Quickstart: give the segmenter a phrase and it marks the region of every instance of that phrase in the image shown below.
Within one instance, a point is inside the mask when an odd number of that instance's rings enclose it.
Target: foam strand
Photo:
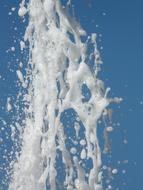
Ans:
[[[25,13],[29,15],[29,23],[25,32],[24,41],[29,44],[29,60],[27,74],[29,81],[28,92],[25,96],[25,101],[29,104],[25,111],[26,115],[24,131],[22,138],[23,140],[20,155],[14,166],[12,180],[8,190],[46,190],[46,185],[52,190],[57,190],[56,175],[57,177],[56,160],[57,149],[62,152],[62,161],[65,167],[66,174],[63,189],[72,190],[102,190],[101,153],[97,136],[97,122],[103,111],[109,103],[106,97],[107,93],[101,80],[97,79],[97,75],[101,62],[96,43],[96,35],[94,34],[90,37],[90,41],[94,48],[93,55],[95,68],[91,69],[87,62],[89,56],[87,52],[89,38],[86,37],[86,33],[75,20],[70,17],[62,6],[59,0],[31,0],[26,4],[24,0],[20,3],[19,16],[24,17]],[[61,121],[61,115],[67,108],[73,108],[76,112],[85,129],[86,150],[82,151],[82,158],[86,159],[88,158],[92,159],[93,167],[90,171],[86,179],[85,172],[77,157],[71,158],[69,151],[66,146],[65,141],[64,127]],[[86,84],[91,93],[89,101],[83,102],[82,88],[82,84]],[[87,38],[87,42],[82,42],[81,37]]]

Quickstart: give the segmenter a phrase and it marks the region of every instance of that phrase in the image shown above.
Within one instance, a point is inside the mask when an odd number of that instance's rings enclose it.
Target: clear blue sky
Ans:
[[[142,12],[143,4],[142,0],[89,0],[73,0],[75,10],[75,14],[83,27],[89,32],[97,32],[98,36],[98,44],[100,49],[103,45],[101,52],[104,63],[100,77],[104,80],[106,85],[111,87],[111,96],[121,96],[124,100],[120,106],[114,105],[113,122],[117,125],[118,121],[121,125],[117,127],[112,136],[113,158],[113,165],[117,166],[117,160],[129,160],[129,164],[119,166],[119,173],[114,180],[115,186],[119,188],[119,190],[141,190],[142,188],[143,151],[142,153],[143,140],[142,136],[143,132],[143,88],[141,84],[143,80],[143,10]],[[11,53],[7,54],[6,50],[13,46],[13,37],[19,38],[20,34],[23,30],[21,22],[17,17],[17,13],[15,11],[12,16],[7,15],[12,7],[17,7],[17,0],[9,1],[11,0],[0,0],[0,75],[5,78],[5,81],[0,79],[0,104],[1,108],[5,105],[7,96],[12,95],[14,96],[17,92],[14,83],[16,80],[15,72],[10,72],[8,68],[16,69],[17,67],[16,58]],[[9,124],[12,122],[11,114],[5,113],[5,109],[1,109],[0,114],[0,127],[2,126],[1,117],[5,118]],[[128,169],[126,174],[121,174],[122,168]],[[3,172],[0,168],[0,188]],[[124,146],[123,142],[124,138],[128,140],[128,144]],[[0,165],[5,161],[0,154]],[[12,29],[16,26],[18,27],[18,33]],[[0,137],[7,133],[6,132],[0,132]],[[2,153],[4,149],[2,146],[0,149]],[[16,57],[19,57],[19,53],[16,53]],[[126,187],[122,184],[126,182]],[[15,23],[12,22],[14,18]],[[7,142],[6,146],[8,146],[8,140]]]

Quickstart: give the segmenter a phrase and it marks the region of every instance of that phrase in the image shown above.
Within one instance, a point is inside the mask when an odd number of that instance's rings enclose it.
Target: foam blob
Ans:
[[[11,98],[9,96],[7,99],[7,103],[6,107],[8,112],[12,110]]]
[[[18,11],[18,15],[21,17],[23,17],[27,12],[27,11],[26,7],[22,6],[24,7],[20,7]]]
[[[118,170],[117,169],[113,169],[112,172],[113,174],[117,174],[118,172]]]

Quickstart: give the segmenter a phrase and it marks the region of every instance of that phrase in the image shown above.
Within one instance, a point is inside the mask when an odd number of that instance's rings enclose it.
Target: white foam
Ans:
[[[24,79],[22,72],[19,70],[17,70],[16,73],[21,84],[23,88],[26,88],[27,86],[26,80],[25,82]],[[20,68],[22,66],[20,63]]]
[[[113,175],[114,174],[117,174],[118,172],[118,170],[116,168],[112,170]]]
[[[80,155],[81,159],[86,159],[86,150],[84,149],[83,148]]]
[[[80,139],[80,143],[82,146],[86,145],[86,142],[83,138],[81,141]]]
[[[27,13],[27,11],[26,7],[23,6],[19,8],[18,14],[21,18],[22,17]]]
[[[20,41],[20,45],[21,51],[23,51],[25,47],[25,43],[22,41]]]
[[[62,161],[65,167],[66,175],[65,180],[63,185],[68,189],[74,189],[74,183],[77,190],[102,190],[102,179],[101,164],[102,166],[101,154],[97,134],[97,122],[106,107],[109,103],[107,96],[108,88],[106,92],[102,81],[97,79],[97,74],[99,70],[99,65],[101,64],[100,55],[97,49],[96,40],[96,34],[92,35],[92,39],[87,37],[85,32],[76,21],[67,14],[65,9],[61,5],[60,0],[48,0],[44,1],[34,0],[30,0],[25,9],[24,1],[22,1],[18,13],[22,18],[27,12],[29,15],[29,22],[24,37],[24,41],[29,43],[29,60],[27,72],[27,80],[29,80],[28,92],[24,97],[24,101],[29,105],[25,109],[24,133],[22,135],[22,144],[20,156],[17,158],[17,162],[14,166],[12,180],[8,190],[45,190],[47,180],[52,190],[56,190],[56,177],[57,173],[56,164],[56,159],[57,149],[61,150],[62,156]],[[81,146],[86,146],[81,153],[81,159],[90,158],[93,163],[93,167],[87,175],[81,165],[77,157],[73,157],[74,165],[65,142],[66,137],[60,117],[64,110],[72,107],[76,112],[78,116],[76,120],[84,125],[85,133],[85,140],[80,141]],[[96,64],[96,69],[91,70],[86,62],[86,58],[91,55],[86,54],[87,44],[82,42],[80,37],[84,35],[91,40],[94,49],[93,52]],[[82,87],[83,83],[87,85],[91,93],[91,97],[89,101],[83,103]],[[23,75],[21,71],[17,70],[17,75],[21,83],[25,85]],[[75,123],[76,138],[78,139],[79,135],[80,125]],[[69,31],[73,36],[76,42],[72,42],[68,35]],[[75,155],[77,152],[76,148],[71,148],[70,152]],[[21,41],[21,51],[25,46]],[[74,177],[75,170],[77,174],[76,180]],[[54,114],[58,109],[58,115]],[[58,140],[58,146],[56,142]],[[59,89],[57,83],[60,87]]]
[[[113,131],[113,127],[112,126],[108,126],[106,129],[107,132],[112,132]]]
[[[7,103],[6,107],[8,112],[12,110],[11,98],[9,96],[7,99]]]
[[[77,152],[76,148],[72,147],[70,150],[70,151],[72,154],[76,154]]]

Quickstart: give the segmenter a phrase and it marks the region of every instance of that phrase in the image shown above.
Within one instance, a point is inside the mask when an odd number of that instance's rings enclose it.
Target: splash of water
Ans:
[[[20,3],[19,16],[23,17],[28,13],[29,17],[29,21],[22,44],[22,49],[27,42],[29,49],[29,60],[26,80],[18,70],[17,74],[23,86],[28,89],[28,93],[24,95],[25,107],[25,114],[24,131],[22,135],[22,145],[20,155],[14,165],[12,180],[8,190],[45,190],[48,188],[52,190],[61,189],[57,182],[57,175],[63,175],[63,180],[62,189],[73,190],[73,189],[82,190],[102,190],[102,174],[101,167],[102,163],[101,158],[101,153],[97,136],[97,122],[110,101],[106,96],[109,89],[105,90],[102,81],[97,78],[97,74],[99,70],[101,62],[99,53],[97,49],[96,40],[96,35],[92,34],[89,38],[86,33],[74,19],[69,16],[65,8],[61,4],[59,0],[31,0],[26,4],[24,0]],[[62,122],[62,115],[69,109],[73,109],[75,113],[75,120],[73,128],[75,133],[74,142],[77,146],[68,148],[67,146],[64,122]],[[57,155],[59,151],[61,156],[62,170],[57,170],[58,160]],[[83,88],[84,86],[90,93],[88,100],[84,101]],[[92,161],[91,167],[87,172],[83,165],[88,160]],[[81,122],[85,133],[83,138],[80,137]],[[79,146],[82,147],[79,155],[78,150]],[[89,54],[88,52],[89,48],[93,51]],[[77,145],[80,140],[80,145]]]

